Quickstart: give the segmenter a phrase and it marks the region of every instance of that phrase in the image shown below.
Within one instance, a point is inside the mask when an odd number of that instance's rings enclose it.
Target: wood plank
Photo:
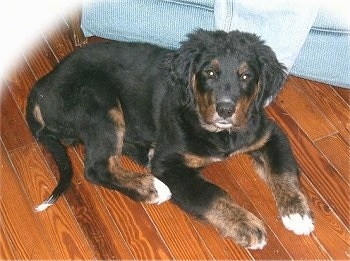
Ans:
[[[315,220],[315,230],[312,235],[315,236],[322,246],[329,254],[334,260],[346,260],[349,258],[350,242],[350,234],[348,228],[338,220],[337,215],[329,207],[326,202],[322,199],[322,195],[317,194],[313,185],[306,179],[302,179],[301,182],[304,189],[305,189],[309,199],[312,203],[312,207]]]
[[[84,167],[80,159],[73,148],[68,150],[74,173],[72,185],[65,194],[65,196],[76,219],[84,233],[97,259],[104,260],[110,259],[127,260],[135,259],[117,226],[108,211],[96,190],[95,186],[87,182],[84,178]],[[48,165],[52,166],[55,165],[51,158]]]
[[[57,24],[55,29],[53,30],[46,30],[43,32],[44,38],[48,44],[51,48],[52,51],[56,58],[60,61],[64,58],[75,49],[71,41],[70,32],[70,30],[67,24],[63,21],[61,23]]]
[[[60,255],[60,259],[91,259],[95,258],[77,222],[71,211],[64,200],[60,200],[55,204],[55,208],[51,208],[46,211],[36,213],[37,218],[39,219],[53,243]],[[27,192],[30,202],[29,206],[37,205],[47,198],[56,184],[51,173],[45,164],[45,160],[37,144],[36,143],[22,147],[11,152],[10,156],[16,170],[19,174],[20,181]]]
[[[25,120],[18,107],[9,90],[7,86],[1,86],[1,101],[0,105],[1,125],[0,123],[1,137],[5,146],[8,151],[13,150],[20,147],[25,146],[35,141],[29,131],[22,131],[25,130],[29,130]]]
[[[350,147],[345,143],[343,138],[338,133],[336,134],[322,139],[315,142],[316,147],[320,150],[327,159],[332,166],[336,169],[346,183],[350,186],[350,175],[349,177],[350,169]]]
[[[27,63],[36,79],[37,80],[41,78],[54,68],[54,67],[59,61],[58,59],[52,51],[43,37],[39,37],[37,41],[33,43],[32,49],[30,52],[26,52],[24,55]]]
[[[213,257],[209,251],[203,240],[194,228],[189,217],[185,213],[170,202],[166,202],[161,205],[149,205],[145,206],[148,214],[151,218],[157,229],[166,243],[171,252],[172,252],[175,259],[188,260],[198,259],[203,260],[213,259]]]
[[[19,61],[18,65],[12,70],[10,74],[6,76],[6,83],[21,113],[25,116],[25,110],[27,102],[27,97],[31,88],[36,81],[30,69],[24,60]]]
[[[333,88],[343,99],[350,107],[350,89],[344,88],[333,86]]]
[[[63,258],[59,254],[57,248],[52,248],[53,243],[46,230],[44,225],[40,221],[35,213],[34,213],[26,193],[23,189],[11,162],[2,143],[1,142],[0,147],[1,158],[0,156],[1,182],[0,184],[1,188],[0,204],[1,210],[1,226],[8,241],[7,244],[12,246],[12,254],[14,255],[14,259],[23,260],[28,259],[35,260],[54,259]],[[11,254],[8,250],[6,253]]]
[[[15,254],[14,253],[13,248],[9,240],[5,234],[5,230],[3,222],[2,225],[0,228],[0,243],[1,241],[0,248],[0,260],[15,260],[16,258]],[[3,214],[0,212],[1,221],[3,221]]]
[[[346,143],[350,146],[350,107],[337,92],[328,85],[318,83],[298,78],[298,82],[303,83],[298,85],[308,96],[308,100],[313,100],[317,105],[317,107],[321,110],[323,115],[335,126],[337,130],[341,135]]]
[[[349,213],[349,208],[348,199],[349,187],[343,180],[340,174],[329,163],[304,133],[297,125],[290,115],[286,114],[276,103],[273,103],[269,106],[268,111],[272,117],[276,119],[283,130],[287,133],[292,146],[292,148],[299,164],[306,176],[329,205],[335,212],[346,226],[350,226]]]
[[[102,188],[98,188],[98,192],[108,209],[110,214],[124,237],[133,255],[137,260],[144,259],[173,259],[172,255],[158,233],[150,219],[140,203],[134,202],[122,194],[118,192]]]
[[[278,96],[275,102],[279,107],[283,108],[284,112],[291,116],[295,122],[297,122],[300,127],[308,136],[312,141],[331,135],[337,132],[337,130],[334,126],[324,115],[319,109],[317,105],[311,100],[299,86],[301,84],[296,77],[288,77],[287,81],[284,88]]]

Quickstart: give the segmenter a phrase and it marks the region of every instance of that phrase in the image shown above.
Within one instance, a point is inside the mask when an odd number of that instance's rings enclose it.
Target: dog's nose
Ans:
[[[216,107],[217,112],[219,116],[223,118],[227,118],[231,117],[235,110],[234,104],[231,102],[219,102]]]

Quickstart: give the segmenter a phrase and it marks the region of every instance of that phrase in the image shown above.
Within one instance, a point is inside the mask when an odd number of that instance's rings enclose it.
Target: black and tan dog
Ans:
[[[48,148],[56,160],[60,173],[60,181],[49,199],[36,208],[39,212],[52,205],[69,186],[73,173],[63,144],[84,143],[86,152],[85,165],[85,178],[93,183],[120,191],[135,200],[153,203],[161,203],[171,198],[174,203],[195,216],[212,224],[225,235],[233,238],[238,244],[251,249],[263,248],[266,243],[266,233],[262,221],[236,204],[225,191],[200,176],[201,169],[210,163],[223,160],[238,153],[248,153],[254,161],[259,174],[270,186],[284,225],[297,234],[310,234],[314,228],[312,215],[306,199],[301,190],[298,177],[298,168],[287,139],[276,124],[265,116],[263,106],[276,96],[286,77],[283,66],[278,62],[273,51],[255,35],[247,33],[197,30],[175,51],[141,43],[112,42],[91,44],[74,52],[60,63],[53,71],[38,81],[31,92],[28,100],[27,121],[34,136]],[[140,174],[123,169],[120,164],[120,154],[127,155],[144,165],[148,165],[152,174]]]

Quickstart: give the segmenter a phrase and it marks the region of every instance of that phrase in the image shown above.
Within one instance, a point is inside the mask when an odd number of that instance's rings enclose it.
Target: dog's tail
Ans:
[[[37,104],[35,94],[32,92],[28,99],[28,102],[26,114],[26,119],[28,123],[30,129],[32,133],[36,138],[40,142],[46,147],[53,156],[57,165],[59,172],[60,177],[57,185],[48,199],[41,204],[35,208],[35,211],[42,211],[46,209],[50,206],[54,204],[58,199],[67,189],[70,186],[72,177],[72,169],[70,161],[67,153],[65,148],[59,140],[55,137],[54,133],[50,132],[46,127],[43,119],[40,112],[40,109]]]

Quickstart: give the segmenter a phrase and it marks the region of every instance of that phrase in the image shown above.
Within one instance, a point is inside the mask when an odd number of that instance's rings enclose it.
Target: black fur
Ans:
[[[283,84],[286,76],[283,65],[278,62],[272,50],[255,35],[236,31],[232,32],[196,30],[176,52],[148,44],[113,42],[91,44],[74,52],[35,85],[28,99],[27,119],[33,135],[48,148],[55,158],[62,178],[48,203],[53,203],[68,187],[73,173],[61,141],[83,142],[86,148],[85,175],[88,180],[112,189],[118,190],[136,200],[150,200],[149,194],[156,190],[152,185],[139,181],[124,187],[125,175],[138,176],[134,173],[126,173],[118,168],[117,158],[122,153],[151,168],[151,173],[170,188],[173,201],[186,211],[211,223],[224,233],[230,235],[241,245],[252,248],[261,248],[265,243],[266,232],[258,219],[234,204],[226,193],[217,186],[201,178],[201,169],[211,162],[221,160],[237,153],[250,153],[260,173],[272,188],[281,215],[297,214],[311,216],[310,211],[300,191],[297,178],[298,168],[291,151],[287,138],[273,122],[264,115],[263,106],[276,96]],[[284,194],[284,184],[295,184],[295,189]],[[142,193],[140,186],[150,186]]]

